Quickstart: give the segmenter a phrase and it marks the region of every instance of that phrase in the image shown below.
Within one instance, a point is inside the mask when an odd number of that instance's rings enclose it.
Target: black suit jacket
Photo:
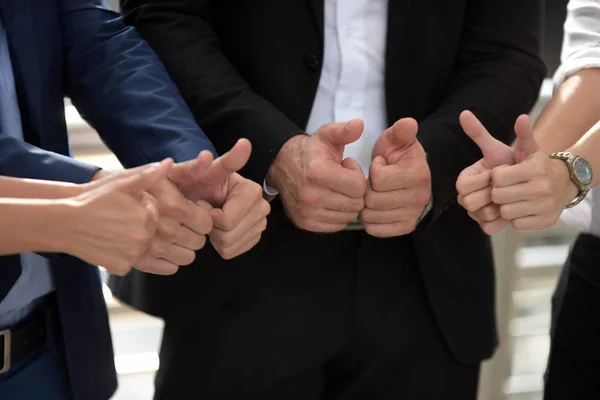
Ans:
[[[513,138],[513,123],[519,114],[528,112],[536,100],[546,70],[539,56],[542,0],[389,0],[385,85],[389,124],[403,117],[415,117],[419,123],[419,138],[428,155],[433,184],[433,210],[413,235],[423,277],[435,314],[449,346],[459,359],[475,363],[491,354],[496,344],[492,253],[489,240],[456,202],[455,182],[460,172],[482,156],[459,126],[458,114],[465,109],[471,109],[498,139],[508,144]],[[122,9],[128,23],[133,24],[163,59],[171,76],[178,85],[200,125],[220,152],[226,151],[242,136],[253,142],[253,154],[243,174],[261,184],[280,147],[291,137],[302,132],[307,123],[318,84],[323,56],[323,0],[122,0]],[[196,266],[188,267],[174,277],[160,278],[135,273],[113,284],[118,297],[145,311],[169,319],[182,320],[212,312],[224,302],[243,278],[244,268],[260,251],[268,251],[267,238],[254,251],[232,262],[221,262],[212,248],[201,251]],[[276,204],[269,224],[285,217]]]

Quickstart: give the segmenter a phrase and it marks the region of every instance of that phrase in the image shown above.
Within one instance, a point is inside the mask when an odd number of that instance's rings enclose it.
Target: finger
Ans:
[[[489,170],[473,175],[464,172],[467,170],[464,170],[458,177],[456,185],[457,191],[460,195],[465,196],[469,194],[492,186],[492,172]]]
[[[514,149],[517,155],[517,162],[521,162],[540,149],[534,138],[529,116],[525,115],[520,115],[516,121],[514,127],[517,138]]]
[[[536,201],[526,200],[508,204],[504,204],[500,206],[500,211],[502,218],[508,220],[512,220],[524,217],[536,215],[536,214],[540,213],[540,204]]]
[[[414,208],[397,208],[390,210],[378,210],[366,209],[361,212],[361,219],[366,224],[390,224],[398,222],[407,222],[416,221],[423,210],[421,210]]]
[[[261,234],[260,233],[250,238],[248,241],[240,243],[234,248],[230,248],[226,249],[214,247],[223,259],[228,260],[232,259],[238,256],[247,252],[256,246],[260,242],[261,238]]]
[[[236,173],[244,167],[249,159],[252,149],[251,143],[246,139],[240,139],[234,146],[233,148],[213,162],[210,168],[206,173],[206,178],[201,181],[207,184],[216,184],[224,182],[234,173]]]
[[[159,275],[172,275],[179,271],[179,267],[178,266],[163,259],[153,258],[149,256],[145,256],[134,268],[144,272]]]
[[[262,194],[262,188],[257,184],[252,181],[243,178],[239,178],[230,189],[226,200],[222,208],[215,208],[210,211],[213,221],[214,228],[230,231],[234,229],[246,215],[258,202],[263,201]]]
[[[403,189],[407,189],[430,185],[431,178],[428,166],[414,164],[410,166],[394,164],[383,166],[376,164],[372,164],[370,171],[369,180],[370,187],[377,192],[384,192]]]
[[[365,201],[363,197],[352,198],[336,192],[317,186],[313,186],[300,195],[301,204],[307,207],[318,208],[322,208],[334,211],[349,212],[360,212],[364,207]]]
[[[137,167],[133,168],[125,169],[117,173],[110,173],[102,170],[98,171],[103,173],[101,178],[94,182],[97,185],[103,185],[112,182],[135,176],[149,169],[155,168],[160,163],[150,163]],[[162,161],[165,162],[172,159],[166,159]]]
[[[234,229],[227,231],[215,227],[211,233],[211,240],[216,241],[222,246],[228,247],[242,240],[247,234],[252,227],[263,220],[266,227],[266,217],[270,211],[270,204],[264,200],[257,203],[253,210],[250,211]]]
[[[407,208],[417,208],[421,207],[429,201],[430,194],[418,188],[410,188],[383,192],[379,192],[368,189],[365,198],[365,208],[373,210],[391,210],[402,207]]]
[[[323,164],[316,168],[320,173],[311,174],[309,178],[311,182],[322,187],[352,198],[362,198],[366,192],[367,186],[366,180],[362,171],[358,171],[350,170],[338,164],[328,162]]]
[[[402,149],[414,143],[418,132],[418,123],[412,118],[402,118],[394,123],[394,125],[387,129],[378,140],[373,148],[372,157],[381,156],[385,157],[390,153],[397,150]]]
[[[358,118],[345,123],[332,123],[325,125],[318,130],[315,134],[316,137],[333,146],[337,151],[347,145],[357,141],[362,135],[364,127],[364,122]]]
[[[556,218],[551,218],[535,215],[537,216],[529,216],[516,219],[511,221],[511,225],[518,231],[526,231],[546,229],[552,226],[556,222]]]
[[[214,158],[213,154],[208,150],[204,150],[197,155],[196,159],[175,164],[169,174],[169,179],[176,184],[180,186],[184,185],[187,182],[192,181],[206,172],[210,168]]]
[[[491,222],[497,219],[501,216],[500,210],[498,205],[494,204],[488,204],[474,212],[468,213],[476,220],[482,222]]]
[[[530,181],[535,177],[536,169],[529,161],[511,166],[502,166],[492,169],[492,185],[496,188],[503,188]]]
[[[373,237],[384,238],[388,238],[400,236],[409,234],[413,232],[415,228],[415,224],[408,222],[394,222],[396,223],[384,224],[365,224],[365,229],[366,233]]]
[[[501,218],[497,218],[496,220],[489,222],[484,222],[480,223],[480,225],[483,231],[490,236],[498,233],[504,229],[504,228],[510,224],[510,222]]]
[[[491,196],[493,202],[500,205],[504,204],[513,203],[521,201],[539,199],[552,196],[551,190],[546,181],[536,180],[500,188],[493,188]]]
[[[459,118],[461,126],[465,132],[481,150],[484,157],[485,158],[493,157],[493,154],[503,149],[506,145],[494,138],[472,112],[468,111],[463,111]]]
[[[159,212],[157,203],[155,199],[149,194],[144,192],[140,201],[140,204],[146,209],[148,217],[146,221],[146,228],[149,234],[150,239],[155,235],[160,215]]]
[[[146,190],[153,187],[157,182],[166,177],[173,164],[172,160],[168,159],[160,163],[155,164],[143,169],[138,174],[129,175],[109,182],[105,188],[110,191],[120,191],[131,195],[137,198],[141,198],[142,193]]]
[[[210,210],[212,210],[212,206],[205,202],[201,205],[196,204],[198,203],[189,202],[185,220],[181,221],[181,223],[192,231],[199,235],[206,235],[210,233],[213,228],[213,219]]]
[[[181,247],[175,244],[166,242],[163,240],[155,238],[152,242],[147,252],[152,258],[161,258],[169,262],[178,266],[190,265],[195,259],[195,251]]]
[[[466,210],[469,212],[475,212],[481,209],[486,206],[492,202],[491,197],[492,187],[488,187],[471,193],[465,196],[459,196],[458,199],[459,204]]]
[[[356,220],[359,216],[359,212],[345,212],[330,210],[321,208],[301,207],[297,210],[304,220],[336,225],[342,224],[346,225],[351,222]]]

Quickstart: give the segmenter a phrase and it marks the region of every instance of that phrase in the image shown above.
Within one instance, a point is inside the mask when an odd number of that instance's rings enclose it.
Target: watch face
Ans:
[[[592,169],[589,163],[585,159],[581,158],[577,158],[573,163],[573,169],[575,174],[577,178],[582,184],[587,185],[591,184],[592,178]]]

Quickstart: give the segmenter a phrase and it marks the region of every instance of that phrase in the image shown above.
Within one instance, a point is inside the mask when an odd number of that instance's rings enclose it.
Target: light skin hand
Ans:
[[[396,122],[393,126],[386,130],[376,143],[372,154],[373,158],[369,174],[369,185],[365,197],[365,209],[360,213],[365,226],[366,232],[373,236],[382,238],[399,236],[411,233],[415,229],[416,225],[431,197],[431,176],[424,149],[416,138],[418,127],[417,122],[411,118],[405,118]]]
[[[140,168],[100,180],[87,188],[92,187],[76,197],[59,201],[65,205],[64,217],[59,223],[60,240],[65,252],[95,265],[100,265],[113,274],[124,275],[139,261],[154,236],[158,219],[158,208],[154,199],[146,194],[146,190],[165,179],[173,163],[169,159],[158,166],[154,165]],[[168,274],[174,272],[167,269],[158,269],[151,272],[162,274]]]
[[[482,152],[483,158],[461,172],[457,180],[456,186],[458,194],[458,202],[481,227],[484,232],[491,235],[499,232],[510,223],[501,217],[499,206],[493,203],[491,199],[492,191],[492,169],[504,165],[511,165],[515,162],[512,148],[494,138],[470,111],[464,111],[460,116],[460,123],[466,134],[475,142]],[[514,129],[520,129],[516,125]]]
[[[185,198],[176,186],[167,179],[163,179],[147,189],[146,196],[152,197],[157,204],[159,212],[156,233],[143,256],[138,261],[135,267],[142,271],[152,273],[171,274],[176,272],[180,266],[188,265],[194,261],[196,251],[204,247],[206,241],[206,237],[212,229],[213,223],[210,213],[212,207],[205,203],[195,203]],[[106,173],[98,173],[95,178],[106,177]],[[96,185],[103,180],[97,180],[88,185]],[[176,166],[169,170],[170,175]]]
[[[357,218],[364,205],[364,196],[366,192],[367,182],[358,162],[352,158],[343,159],[344,146],[359,140],[365,126],[361,120],[354,120],[347,123],[333,123],[325,125],[311,136],[301,135],[292,138],[283,146],[270,168],[267,178],[269,185],[278,190],[286,212],[291,221],[300,229],[314,232],[327,233],[340,231]]]
[[[231,150],[214,161],[211,152],[203,152],[194,160],[176,165],[170,173],[170,178],[190,200],[198,202],[203,207],[209,210],[214,226],[210,234],[210,242],[223,259],[230,259],[238,256],[253,248],[260,240],[267,225],[267,216],[270,212],[270,205],[262,196],[262,187],[254,182],[243,177],[236,173],[246,165],[251,153],[251,143],[242,138]]]
[[[578,188],[570,179],[569,171],[564,161],[551,159],[541,150],[535,140],[529,124],[529,117],[522,115],[516,122],[522,126],[516,132],[520,143],[519,152],[515,155],[519,163],[515,165],[495,168],[492,173],[493,188],[491,198],[494,203],[499,205],[500,213],[503,219],[511,221],[511,225],[517,230],[529,230],[544,229],[554,225],[564,208],[577,196]]]

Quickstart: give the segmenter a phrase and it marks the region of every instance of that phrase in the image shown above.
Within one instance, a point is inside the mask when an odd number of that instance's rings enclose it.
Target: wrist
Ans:
[[[33,232],[32,238],[38,251],[59,253],[60,252],[67,252],[76,236],[70,234],[69,226],[71,225],[73,202],[67,199],[49,200],[43,207],[32,207],[30,217],[37,222],[31,225],[38,227]]]
[[[91,181],[92,182],[96,181],[98,180],[112,175],[112,174],[102,169],[100,169],[92,176]]]
[[[296,135],[288,140],[282,147],[269,169],[265,181],[266,185],[277,191],[281,191],[282,182],[290,177],[289,168],[289,164],[295,162],[300,157],[301,152],[300,150],[303,144],[309,137],[308,135]]]
[[[557,159],[550,159],[551,170],[554,177],[554,180],[557,184],[557,190],[555,190],[556,196],[558,196],[558,203],[564,208],[574,200],[579,194],[579,187],[572,181],[569,169],[567,165],[563,160]]]

